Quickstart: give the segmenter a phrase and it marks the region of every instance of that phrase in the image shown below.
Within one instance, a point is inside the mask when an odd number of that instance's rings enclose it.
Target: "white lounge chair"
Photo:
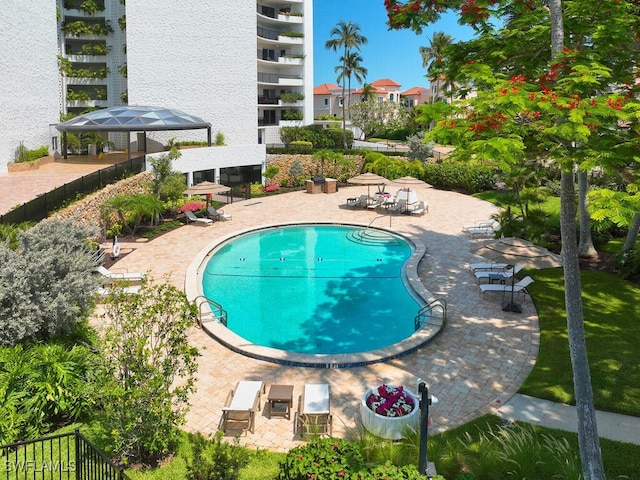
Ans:
[[[188,210],[184,212],[187,219],[187,223],[192,222],[194,222],[206,225],[214,223],[212,219],[208,218],[197,217],[192,211]]]
[[[491,219],[490,220],[478,222],[474,224],[466,225],[462,227],[462,231],[466,232],[469,230],[486,228],[494,226],[497,220]]]
[[[330,386],[327,384],[305,384],[303,393],[299,399],[298,411],[296,415],[296,430],[302,437],[308,434],[317,435],[332,435],[332,416],[330,410]]]
[[[509,284],[484,284],[480,285],[480,289],[483,294],[487,292],[496,292],[511,293],[513,290],[513,293],[520,293],[524,294],[528,293],[526,289],[530,284],[534,282],[533,278],[528,275],[513,285]]]
[[[368,195],[361,195],[360,197],[356,198],[347,199],[347,206],[351,208],[361,208],[367,207],[370,199]]]
[[[474,272],[484,270],[503,270],[510,266],[506,263],[473,263],[468,267]]]
[[[403,213],[407,208],[407,204],[406,200],[402,199],[399,199],[396,204],[390,207],[389,207],[388,211],[390,212],[397,213]]]
[[[516,265],[509,269],[505,269],[502,271],[493,271],[489,270],[479,271],[475,272],[475,277],[480,281],[484,279],[489,280],[489,283],[493,283],[496,281],[499,283],[504,284],[506,280],[511,278],[515,274],[521,271],[524,267]]]
[[[260,381],[239,381],[236,386],[235,390],[230,390],[223,408],[222,419],[222,430],[226,433],[227,429],[244,431],[248,430],[253,434],[255,429],[255,418],[256,412],[260,410],[260,406],[261,394],[264,393],[265,387],[264,382]]]
[[[233,215],[225,213],[220,209],[217,209],[212,206],[207,207],[207,209],[208,217],[215,221],[218,220],[231,220]]]
[[[473,238],[478,237],[494,237],[501,227],[498,224],[490,226],[484,227],[479,227],[467,229],[466,233],[467,233],[469,237]]]
[[[99,273],[103,276],[103,285],[113,284],[116,281],[139,282],[143,281],[145,277],[145,273],[137,272],[125,272],[123,273],[113,272],[101,265],[96,267],[95,271]]]
[[[106,298],[109,294],[115,291],[119,291],[127,295],[135,295],[139,293],[141,286],[139,285],[128,285],[126,286],[121,286],[114,288],[102,287],[96,288],[95,292],[98,296],[102,298]]]
[[[385,197],[381,196],[379,196],[373,204],[367,205],[367,209],[376,209],[383,206],[385,203],[387,199]]]
[[[420,201],[417,206],[409,211],[410,215],[422,215],[426,212],[428,212],[428,203],[424,201]]]

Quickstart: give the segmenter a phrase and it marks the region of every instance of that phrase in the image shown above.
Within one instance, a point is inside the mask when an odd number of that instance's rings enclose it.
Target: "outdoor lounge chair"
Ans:
[[[496,220],[492,219],[489,220],[475,223],[475,224],[466,225],[462,227],[462,231],[464,232],[468,232],[469,230],[473,230],[487,228],[494,226],[496,222]]]
[[[372,209],[374,210],[378,208],[383,206],[386,202],[386,198],[382,196],[379,196],[373,204],[367,205],[367,209]]]
[[[295,421],[296,432],[303,436],[310,434],[315,435],[332,435],[332,416],[330,410],[330,386],[327,384],[305,384],[303,393],[299,398],[299,403]]]
[[[226,433],[227,430],[239,430],[243,432],[247,430],[254,434],[256,412],[260,410],[261,393],[263,393],[265,388],[264,382],[260,381],[239,381],[236,386],[235,390],[230,390],[223,408],[222,419],[222,430]]]
[[[506,280],[511,278],[515,274],[521,271],[524,267],[516,265],[512,268],[499,271],[486,271],[488,270],[474,272],[478,281],[485,279],[489,281],[489,283],[493,283],[497,281],[499,283],[504,284]]]
[[[467,229],[466,232],[470,238],[480,237],[494,237],[496,232],[499,232],[500,226],[496,224],[491,226],[471,228]]]
[[[116,287],[123,293],[127,295],[135,295],[139,293],[141,285],[135,285],[131,286],[127,285],[127,286]],[[115,288],[103,287],[96,288],[95,292],[98,296],[102,298],[106,298],[110,293],[116,290]]]
[[[473,263],[468,267],[474,272],[484,270],[503,270],[510,266],[506,263]]]
[[[99,273],[104,277],[102,281],[102,285],[108,285],[113,283],[116,281],[123,281],[135,283],[141,282],[145,277],[145,273],[135,272],[129,272],[119,273],[113,272],[101,265],[96,267],[95,271]]]
[[[397,213],[403,213],[407,208],[407,204],[406,200],[402,199],[399,199],[396,204],[390,207],[389,207],[388,211],[390,212]]]
[[[420,201],[417,206],[410,210],[409,213],[412,215],[422,215],[426,212],[428,212],[428,204],[424,201]]]
[[[527,288],[530,284],[534,282],[533,278],[528,275],[513,285],[509,284],[484,284],[480,285],[480,289],[484,295],[487,292],[496,292],[511,293],[513,290],[513,293],[520,293],[524,294],[528,293]]]
[[[367,195],[361,195],[360,197],[356,198],[347,199],[347,206],[351,208],[364,208],[368,206],[369,200],[369,196]]]
[[[201,224],[205,225],[212,224],[213,220],[209,218],[198,217],[191,211],[186,209],[185,214],[185,215],[187,219],[187,223],[192,222],[200,223]]]
[[[232,218],[231,214],[227,214],[222,211],[222,210],[214,208],[213,206],[212,206],[207,207],[207,209],[208,217],[215,221],[218,220],[231,220]]]

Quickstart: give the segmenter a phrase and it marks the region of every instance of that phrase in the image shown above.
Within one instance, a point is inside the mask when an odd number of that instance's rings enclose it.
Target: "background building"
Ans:
[[[65,117],[91,109],[129,104],[168,107],[198,116],[212,124],[213,133],[225,146],[184,150],[176,168],[193,174],[192,179],[259,181],[266,154],[264,143],[279,143],[279,128],[284,125],[301,125],[313,122],[313,0],[262,0],[257,3],[207,2],[203,0],[131,0],[125,4],[123,0],[48,0],[27,3],[10,0],[5,12],[12,21],[2,27],[2,59],[10,68],[2,73],[0,84],[8,105],[3,107],[0,147],[0,173],[4,170],[20,140],[30,149],[46,144],[59,152],[58,132],[48,126]],[[123,134],[110,134],[108,139],[121,149],[160,151],[173,139],[180,141],[206,141],[205,132],[195,131],[139,133],[132,145],[127,145]]]

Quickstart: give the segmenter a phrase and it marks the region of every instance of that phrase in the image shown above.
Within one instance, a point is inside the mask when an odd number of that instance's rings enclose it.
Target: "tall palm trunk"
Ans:
[[[574,388],[578,420],[578,436],[583,475],[586,480],[605,480],[603,465],[594,406],[584,327],[581,291],[581,282],[575,225],[575,191],[573,177],[573,165],[564,167],[561,176],[561,213],[562,259],[564,271],[565,301],[569,347],[572,366]],[[560,54],[564,46],[562,7],[561,0],[549,0],[551,25],[552,47],[552,55]]]

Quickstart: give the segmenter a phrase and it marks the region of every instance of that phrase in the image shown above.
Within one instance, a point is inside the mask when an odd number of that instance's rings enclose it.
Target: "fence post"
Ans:
[[[75,457],[76,461],[75,470],[75,476],[76,480],[82,480],[81,470],[82,468],[81,453],[79,432],[79,428],[74,429],[75,447]]]

